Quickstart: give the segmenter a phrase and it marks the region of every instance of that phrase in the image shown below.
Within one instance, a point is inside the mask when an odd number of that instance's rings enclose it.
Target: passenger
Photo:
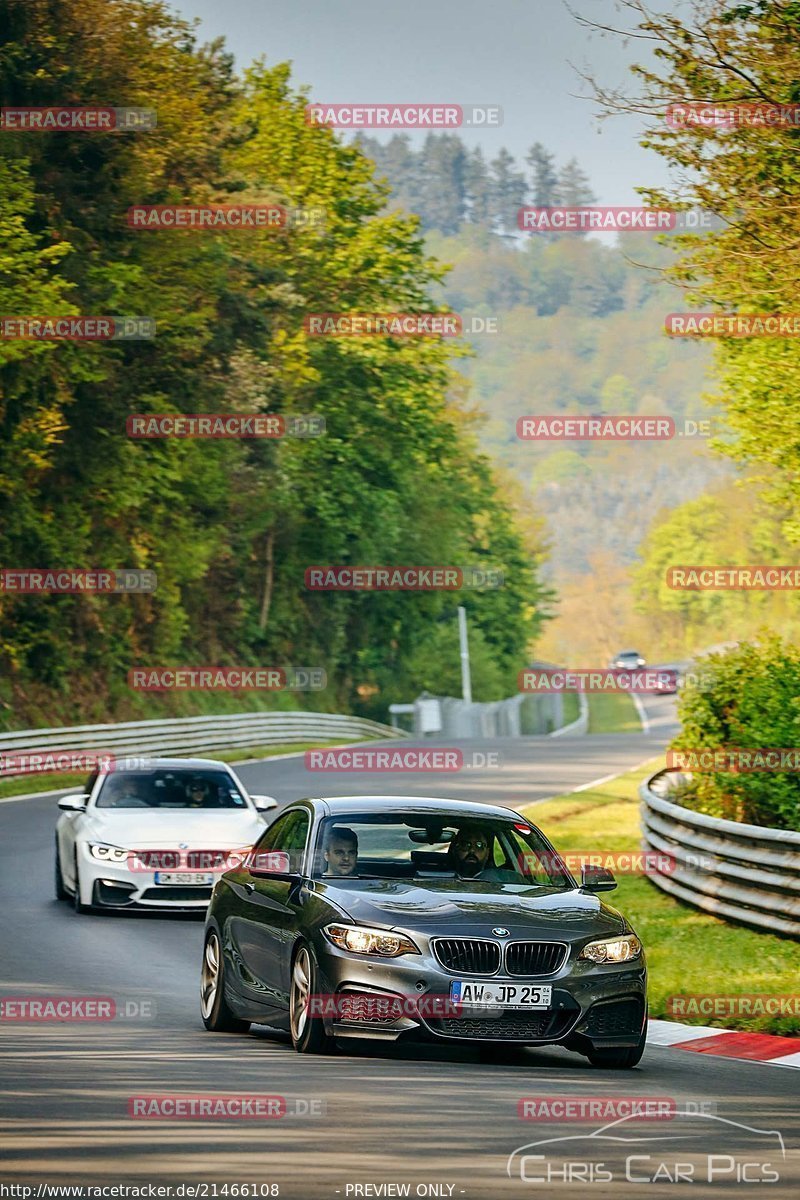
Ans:
[[[489,863],[491,843],[491,835],[478,826],[462,826],[451,842],[448,851],[448,857],[453,868],[457,874],[464,878],[500,881],[508,878],[507,873],[501,872]]]

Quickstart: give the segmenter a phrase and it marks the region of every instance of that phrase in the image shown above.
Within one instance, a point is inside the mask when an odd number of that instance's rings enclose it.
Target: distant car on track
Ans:
[[[83,794],[62,796],[55,836],[55,890],[58,900],[71,900],[79,913],[92,908],[204,909],[208,905],[214,881],[237,854],[244,855],[265,830],[262,813],[277,806],[276,800],[266,796],[250,796],[229,765],[215,760],[157,758],[146,760],[118,760],[109,771],[97,771],[89,778]]]
[[[596,894],[616,887],[612,873],[597,867],[584,867],[579,884],[542,833],[511,809],[456,800],[383,796],[298,800],[284,809],[258,842],[250,859],[222,875],[215,887],[207,917],[201,978],[201,1015],[208,1030],[246,1031],[253,1022],[288,1030],[299,1053],[325,1053],[338,1038],[427,1039],[491,1044],[562,1045],[587,1056],[595,1067],[634,1067],[644,1050],[646,1030],[646,968],[642,945],[625,917]]]
[[[655,675],[653,691],[659,694],[671,695],[676,694],[681,686],[688,664],[684,662],[673,662],[650,667],[650,671]]]
[[[637,650],[625,650],[618,653],[611,661],[609,665],[611,669],[625,670],[626,671],[642,669],[647,664],[644,658]]]

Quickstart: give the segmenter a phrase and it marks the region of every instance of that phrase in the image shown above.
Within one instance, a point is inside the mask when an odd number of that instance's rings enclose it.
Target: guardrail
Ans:
[[[800,832],[750,825],[695,812],[667,800],[671,784],[687,777],[676,771],[661,770],[640,786],[643,847],[674,859],[675,871],[656,871],[649,876],[652,882],[670,895],[714,915],[763,930],[800,937]]]
[[[100,750],[119,755],[155,755],[184,754],[284,744],[352,739],[407,737],[404,732],[367,719],[346,715],[299,711],[295,712],[262,712],[78,726],[74,727],[0,732],[0,777],[25,773],[5,766],[5,755],[52,750],[79,751]]]
[[[548,734],[557,731],[579,733],[585,732],[585,713],[582,705],[579,719],[565,727],[563,695],[559,692],[538,694],[520,693],[502,700],[490,702],[475,702],[453,697],[437,696],[424,692],[410,705],[390,705],[391,719],[398,728],[400,716],[407,717],[415,735],[422,736],[431,733],[458,739],[508,737]]]
[[[577,735],[584,735],[588,734],[589,714],[588,702],[584,693],[580,692],[577,694],[579,706],[579,717],[575,720],[552,731],[549,736],[554,737]]]

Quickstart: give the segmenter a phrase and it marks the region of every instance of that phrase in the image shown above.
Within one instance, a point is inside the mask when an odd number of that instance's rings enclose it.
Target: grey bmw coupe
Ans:
[[[542,833],[514,811],[497,806],[442,799],[356,796],[294,801],[279,814],[241,864],[221,876],[214,889],[206,923],[201,980],[201,1013],[209,1031],[246,1031],[253,1022],[289,1031],[297,1052],[324,1053],[340,1038],[421,1039],[529,1045],[559,1044],[586,1056],[597,1067],[631,1068],[642,1058],[646,1034],[646,968],[642,945],[625,917],[597,895],[617,886],[610,872],[585,866],[579,883]]]

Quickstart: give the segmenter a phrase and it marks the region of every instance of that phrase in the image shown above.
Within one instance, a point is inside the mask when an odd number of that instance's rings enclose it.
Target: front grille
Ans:
[[[605,1037],[624,1036],[629,1034],[638,1035],[641,1031],[643,1020],[643,1002],[641,998],[633,997],[621,1000],[596,1003],[590,1008],[585,1024],[585,1031],[589,1037]]]
[[[449,1017],[425,1022],[433,1032],[444,1036],[472,1040],[490,1040],[528,1042],[557,1040],[565,1034],[575,1019],[575,1012],[558,1010],[532,1013],[507,1013],[498,1018],[467,1018]]]
[[[211,849],[205,850],[152,849],[146,850],[131,851],[137,861],[137,869],[146,871],[155,870],[179,870],[208,871],[221,868],[227,865],[235,865],[243,856],[243,852],[236,857],[231,850]]]
[[[499,972],[501,961],[501,949],[498,943],[478,939],[444,938],[436,938],[433,943],[434,954],[441,965],[448,971],[464,974],[491,975]]]
[[[157,886],[143,891],[140,898],[141,902],[156,901],[168,901],[177,902],[210,900],[212,891],[211,887],[167,885]]]
[[[512,976],[536,976],[555,972],[562,966],[567,954],[567,946],[563,943],[528,941],[530,942],[513,942],[508,945],[506,951],[506,972]]]

